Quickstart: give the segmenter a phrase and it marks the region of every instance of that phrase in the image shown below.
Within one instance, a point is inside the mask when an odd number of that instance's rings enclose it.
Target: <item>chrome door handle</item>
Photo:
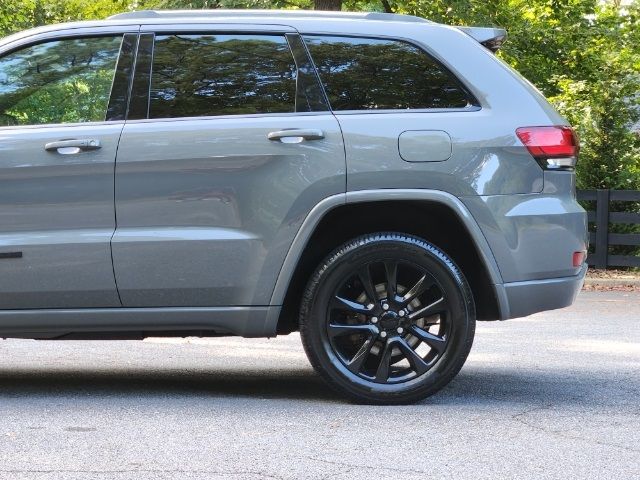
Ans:
[[[46,143],[44,147],[46,151],[55,151],[61,154],[76,154],[82,151],[96,150],[101,148],[101,144],[99,140],[95,139],[73,139],[69,140],[63,140]]]
[[[267,139],[274,141],[281,141],[284,143],[299,143],[304,140],[317,140],[325,138],[322,130],[318,129],[286,129],[272,132],[267,135]]]

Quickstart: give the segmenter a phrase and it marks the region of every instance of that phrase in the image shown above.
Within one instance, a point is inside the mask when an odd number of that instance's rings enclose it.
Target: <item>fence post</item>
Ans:
[[[608,240],[609,222],[609,208],[610,190],[606,189],[598,189],[597,192],[596,215],[596,219],[595,266],[599,269],[607,269],[608,257],[609,244]]]

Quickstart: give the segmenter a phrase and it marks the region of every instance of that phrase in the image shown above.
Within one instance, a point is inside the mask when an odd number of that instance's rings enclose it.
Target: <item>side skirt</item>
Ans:
[[[4,310],[0,312],[0,338],[31,338],[35,339],[80,338],[107,339],[114,338],[143,338],[157,333],[165,336],[173,331],[178,336],[214,336],[232,335],[246,337],[276,337],[276,329],[281,306],[269,307],[193,307],[70,309]]]

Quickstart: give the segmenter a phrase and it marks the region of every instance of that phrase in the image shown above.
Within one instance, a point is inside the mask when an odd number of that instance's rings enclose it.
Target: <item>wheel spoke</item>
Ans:
[[[358,324],[351,325],[345,324],[328,324],[328,330],[329,336],[333,338],[338,336],[354,334],[366,334],[372,336],[377,334],[377,329],[374,325]]]
[[[360,281],[370,302],[372,303],[376,303],[378,299],[373,282],[371,276],[370,272],[369,265],[365,265],[364,267],[359,270],[358,275]]]
[[[364,305],[344,298],[336,295],[333,300],[332,305],[333,308],[341,310],[345,310],[357,313],[366,315],[370,313],[370,310]]]
[[[374,335],[370,335],[363,344],[358,351],[347,365],[347,367],[351,372],[355,373],[359,373],[364,363],[368,357],[373,346],[375,342],[376,337]]]
[[[421,375],[427,371],[429,367],[428,365],[419,355],[407,342],[404,338],[400,338],[397,342],[399,349],[401,350],[411,366],[411,368],[415,371],[417,375]]]
[[[414,325],[411,329],[411,333],[425,343],[439,354],[443,352],[446,345],[446,341],[443,338],[433,334],[419,327]]]
[[[386,294],[388,300],[395,300],[396,296],[397,288],[397,262],[386,261],[384,264],[386,275]]]
[[[392,346],[393,342],[388,341],[385,346],[381,355],[380,362],[375,375],[376,381],[381,382],[385,382],[388,380],[389,376],[390,363],[393,349]]]
[[[434,284],[427,280],[427,275],[423,275],[413,287],[403,296],[401,301],[403,305],[407,305],[414,299],[420,295]]]
[[[425,317],[429,316],[445,311],[447,306],[444,298],[443,297],[430,304],[415,311],[410,313],[408,318],[413,321]]]

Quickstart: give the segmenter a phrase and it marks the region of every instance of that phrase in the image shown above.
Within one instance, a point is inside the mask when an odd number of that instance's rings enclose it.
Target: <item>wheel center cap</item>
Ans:
[[[401,319],[396,312],[392,311],[387,311],[380,317],[380,327],[384,330],[390,330],[397,329],[400,324]]]

